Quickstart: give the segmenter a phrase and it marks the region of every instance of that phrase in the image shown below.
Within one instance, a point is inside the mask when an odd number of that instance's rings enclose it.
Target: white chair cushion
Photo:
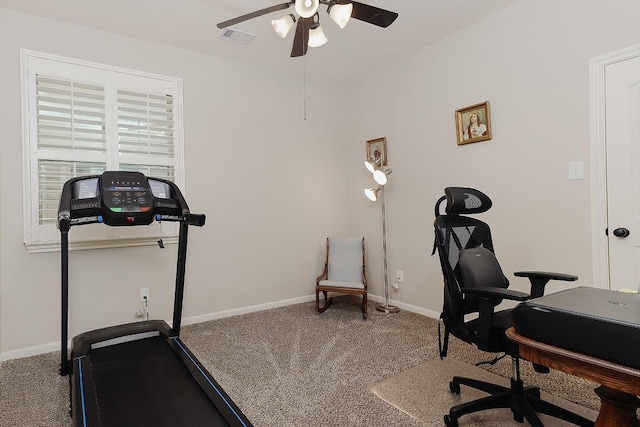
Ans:
[[[345,282],[356,282],[361,285],[363,281],[362,273],[363,265],[363,257],[362,238],[340,237],[330,237],[329,241],[328,281]]]
[[[341,287],[356,289],[364,289],[364,283],[360,282],[335,281],[329,280],[323,280],[319,282],[319,286]]]

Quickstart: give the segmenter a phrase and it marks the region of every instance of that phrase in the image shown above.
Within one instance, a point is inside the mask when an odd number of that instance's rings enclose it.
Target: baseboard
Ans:
[[[27,348],[9,351],[0,353],[0,362],[3,362],[9,360],[39,355],[56,351],[60,351],[60,342],[54,342],[52,343],[44,344]],[[67,345],[70,346],[70,341]]]
[[[266,310],[315,300],[315,294],[306,296],[256,305],[207,314],[203,315],[188,317],[182,319],[182,325],[187,325],[201,323],[207,321],[228,317]]]
[[[431,310],[390,299],[388,304],[398,307],[399,309],[430,317],[430,318],[439,319],[440,313]],[[373,295],[369,293],[367,299],[384,304],[386,301],[384,297]]]
[[[266,303],[202,315],[183,318],[182,325],[190,325],[218,319],[276,308],[315,300],[315,295],[309,295],[300,297]],[[0,362],[15,359],[34,356],[61,350],[59,341],[36,346],[15,350],[0,353]],[[438,319],[440,314],[431,310],[393,300],[389,300],[390,304],[407,311]],[[375,302],[384,303],[385,299],[377,295],[369,294],[368,299]],[[169,325],[172,322],[168,321]]]

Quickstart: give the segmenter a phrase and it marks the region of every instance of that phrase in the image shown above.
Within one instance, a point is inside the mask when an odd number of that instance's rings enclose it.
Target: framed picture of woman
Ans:
[[[366,142],[367,154],[367,160],[373,163],[381,157],[381,166],[387,165],[387,160],[386,137],[374,139]]]
[[[457,144],[462,145],[491,139],[491,129],[489,101],[481,103],[457,110],[456,111]]]

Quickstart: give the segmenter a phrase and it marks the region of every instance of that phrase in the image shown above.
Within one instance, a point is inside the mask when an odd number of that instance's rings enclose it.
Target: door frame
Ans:
[[[606,99],[605,70],[608,65],[635,58],[640,56],[640,45],[636,45],[590,59],[590,148],[592,240],[593,286],[600,288],[610,289],[608,237],[604,234],[608,226],[607,213],[607,175],[606,164],[605,105]]]

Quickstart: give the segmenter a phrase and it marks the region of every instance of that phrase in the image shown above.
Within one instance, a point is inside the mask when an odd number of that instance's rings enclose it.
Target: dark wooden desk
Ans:
[[[519,345],[519,353],[522,358],[541,365],[592,381],[601,385],[594,390],[601,400],[601,407],[594,427],[640,427],[640,423],[636,415],[637,408],[640,407],[640,399],[636,396],[640,395],[640,371],[621,365],[533,340],[519,334],[513,327],[506,331],[507,336]]]

